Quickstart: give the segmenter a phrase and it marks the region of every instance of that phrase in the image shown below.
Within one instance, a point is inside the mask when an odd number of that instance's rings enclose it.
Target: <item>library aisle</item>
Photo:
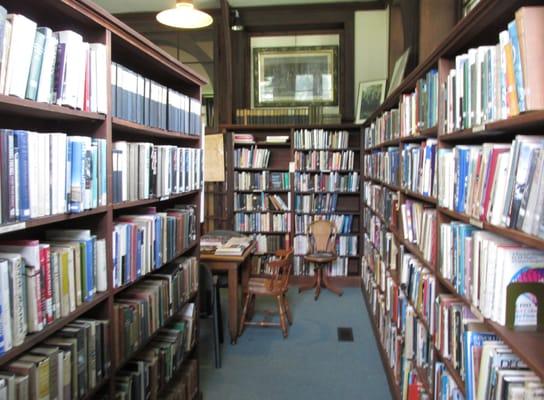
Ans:
[[[200,351],[201,390],[205,400],[261,400],[308,399],[317,400],[342,399],[383,400],[391,398],[389,387],[373,334],[372,327],[366,309],[361,307],[362,295],[360,288],[346,288],[341,298],[324,290],[316,303],[311,294],[299,294],[293,286],[288,293],[288,300],[292,309],[294,320],[287,339],[283,339],[279,329],[247,328],[234,347],[226,340],[222,347],[222,368],[216,370],[213,365],[213,349],[211,341],[211,320],[201,320]],[[354,342],[339,342],[337,335],[337,327],[353,327]],[[275,304],[258,299],[257,310],[275,310]],[[226,325],[226,295],[222,293],[223,320]],[[225,324],[224,333],[228,332]],[[257,313],[256,318],[263,316]]]

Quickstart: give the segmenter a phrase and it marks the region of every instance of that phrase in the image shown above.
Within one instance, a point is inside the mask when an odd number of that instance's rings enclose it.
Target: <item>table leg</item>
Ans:
[[[248,286],[251,273],[251,260],[249,256],[240,266],[241,272],[242,295],[242,299],[246,299],[245,298],[248,292]],[[247,320],[252,320],[254,313],[254,301],[250,301],[248,308]]]
[[[235,344],[238,336],[239,312],[238,282],[238,272],[237,268],[228,268],[228,319],[229,331],[231,338],[231,344]]]

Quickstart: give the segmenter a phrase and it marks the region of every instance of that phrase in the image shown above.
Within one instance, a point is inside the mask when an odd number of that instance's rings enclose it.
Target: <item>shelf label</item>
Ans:
[[[295,173],[295,162],[289,162],[289,172],[291,173]]]
[[[164,201],[169,199],[169,196],[164,196],[160,198],[159,201]]]
[[[19,230],[25,229],[26,227],[26,222],[21,222],[19,223],[11,224],[3,226],[0,226],[0,234],[2,234]]]
[[[472,132],[475,133],[485,131],[486,127],[485,128],[485,124],[480,124],[482,125],[477,125],[472,128]]]
[[[469,223],[481,229],[483,229],[483,222],[474,218],[470,218],[469,221]]]

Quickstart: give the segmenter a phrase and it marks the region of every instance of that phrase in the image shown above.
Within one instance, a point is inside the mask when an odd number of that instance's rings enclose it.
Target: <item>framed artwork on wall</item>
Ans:
[[[396,60],[394,68],[392,74],[389,81],[390,82],[388,92],[387,94],[388,96],[399,86],[403,79],[410,52],[410,47]]]
[[[338,106],[338,46],[330,45],[325,46],[312,46],[253,48],[253,103],[255,107],[278,107],[312,105],[333,106]]]
[[[364,123],[367,118],[382,104],[385,98],[386,80],[374,80],[376,81],[362,82],[359,83],[357,99],[356,118],[356,123]]]

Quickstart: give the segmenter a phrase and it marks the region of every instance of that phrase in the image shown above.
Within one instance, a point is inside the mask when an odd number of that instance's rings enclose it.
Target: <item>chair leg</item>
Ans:
[[[238,335],[241,336],[243,332],[245,325],[246,318],[248,307],[250,300],[251,294],[248,293],[246,296],[243,309],[241,318],[240,322],[239,333]]]
[[[289,307],[288,303],[285,292],[282,296],[283,303],[286,313],[287,318],[289,325],[292,325],[293,319],[292,321],[292,316],[291,311]]]
[[[314,299],[316,302],[320,294],[322,283],[322,279],[323,275],[322,268],[317,268],[315,271],[315,273],[317,277],[316,288],[314,298]]]
[[[216,306],[218,318],[218,323],[219,331],[218,329],[219,336],[218,334],[219,339],[219,343],[223,344],[224,342],[223,327],[223,321],[221,304],[220,297],[219,287],[217,285],[216,287]]]
[[[221,368],[221,355],[220,351],[221,351],[219,340],[219,317],[217,301],[217,296],[213,301],[213,309],[212,313],[213,323],[213,330],[214,352],[215,369]]]
[[[333,285],[329,279],[328,273],[327,272],[323,272],[323,281],[325,288],[338,295],[338,296],[342,296],[343,295],[343,291],[339,288]]]
[[[299,286],[298,292],[300,293],[304,291],[314,289],[318,283],[318,279],[316,275],[315,274],[313,282],[309,284]]]
[[[288,330],[286,320],[285,312],[283,307],[282,296],[283,295],[278,295],[277,298],[278,305],[279,311],[279,316],[281,329],[283,333],[283,338],[287,338],[288,334]]]
[[[250,301],[248,306],[248,310],[246,318],[249,321],[253,320],[255,309],[255,303],[256,297],[254,294],[250,294]]]

